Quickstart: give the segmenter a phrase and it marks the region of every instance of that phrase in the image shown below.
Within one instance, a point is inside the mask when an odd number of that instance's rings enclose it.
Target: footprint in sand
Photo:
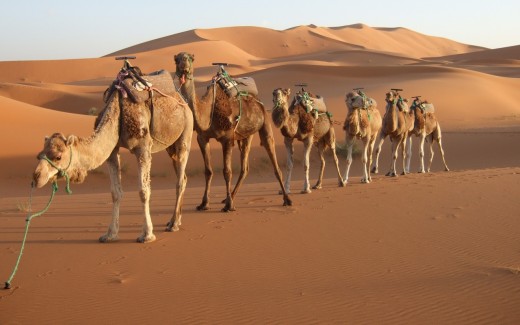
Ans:
[[[210,224],[214,224],[214,228],[217,229],[223,229],[224,227],[223,223],[224,224],[232,221],[232,219],[225,219],[221,220],[215,220],[209,221]]]

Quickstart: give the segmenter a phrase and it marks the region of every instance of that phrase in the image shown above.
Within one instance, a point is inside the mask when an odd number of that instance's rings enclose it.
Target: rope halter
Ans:
[[[73,151],[71,146],[69,146],[70,152],[69,162],[66,168],[62,169],[52,162],[46,155],[43,155],[38,159],[43,160],[42,159],[46,161],[54,168],[58,171],[57,175],[59,176],[57,177],[64,177],[66,180],[66,191],[68,194],[72,194],[72,192],[70,189],[70,178],[68,174],[67,173],[68,168],[71,166],[72,158]],[[55,184],[57,182],[55,181],[52,183]]]

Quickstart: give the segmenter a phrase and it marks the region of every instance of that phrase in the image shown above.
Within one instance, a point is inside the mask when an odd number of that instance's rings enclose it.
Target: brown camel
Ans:
[[[405,164],[406,156],[405,148],[408,135],[414,127],[414,117],[412,113],[410,113],[406,100],[401,98],[399,94],[400,89],[393,89],[386,93],[385,101],[387,102],[385,114],[383,118],[379,142],[376,148],[376,155],[372,169],[372,173],[378,173],[378,162],[381,148],[387,135],[389,136],[392,143],[392,161],[390,171],[385,175],[395,177],[397,176],[396,167],[396,163],[399,148],[401,148],[403,159],[403,170],[402,175],[406,175],[406,168]]]
[[[444,151],[442,145],[442,134],[440,125],[438,122],[433,110],[433,105],[426,101],[422,101],[418,98],[421,96],[415,96],[411,107],[411,111],[415,117],[414,129],[409,133],[409,137],[407,147],[407,161],[406,163],[407,173],[410,169],[410,162],[412,154],[412,141],[411,136],[415,135],[420,138],[419,152],[420,158],[420,166],[419,173],[425,173],[424,162],[424,145],[425,139],[430,145],[430,158],[427,172],[430,172],[434,154],[433,147],[433,143],[437,142],[443,163],[444,163],[445,171],[450,171],[445,160]]]
[[[171,231],[178,230],[181,223],[182,202],[187,180],[185,171],[190,149],[193,130],[193,115],[179,93],[164,95],[154,95],[152,106],[150,100],[138,103],[124,97],[116,90],[110,96],[105,107],[96,120],[95,130],[89,137],[81,138],[71,135],[67,137],[58,132],[45,139],[43,150],[38,155],[38,164],[33,175],[33,185],[40,188],[48,182],[67,175],[72,182],[82,183],[89,172],[107,161],[110,177],[113,206],[111,223],[106,234],[99,238],[100,243],[118,240],[120,203],[123,193],[121,183],[121,171],[119,151],[121,147],[126,148],[137,157],[140,190],[139,194],[142,203],[145,220],[142,233],[137,239],[138,242],[150,242],[155,240],[149,207],[149,202],[151,191],[150,182],[151,154],[164,149],[172,159],[178,178],[176,188],[177,195],[174,212],[166,230]]]
[[[211,180],[213,175],[210,158],[209,140],[213,138],[220,142],[223,152],[224,165],[223,172],[226,185],[226,194],[225,205],[222,211],[235,211],[234,199],[249,170],[248,162],[252,139],[254,133],[259,133],[261,144],[265,148],[272,163],[276,177],[279,182],[283,196],[283,205],[293,205],[284,187],[282,180],[282,175],[277,162],[274,139],[267,113],[263,105],[256,96],[250,94],[246,96],[230,97],[214,82],[208,87],[205,95],[199,100],[196,95],[193,75],[194,69],[193,65],[194,55],[182,52],[174,56],[176,67],[176,72],[181,84],[181,91],[193,113],[195,130],[197,131],[197,140],[203,156],[205,166],[206,188],[201,203],[196,209],[206,211],[209,207],[209,196]],[[236,139],[241,153],[241,171],[235,187],[231,193],[231,184],[232,170],[231,166],[232,148]]]
[[[338,175],[338,182],[339,186],[344,186],[339,167],[335,147],[336,146],[334,129],[328,113],[316,113],[316,115],[310,115],[301,100],[302,94],[297,94],[289,107],[289,101],[290,89],[277,88],[273,92],[273,99],[274,107],[272,112],[272,116],[275,126],[279,128],[284,136],[284,141],[287,152],[287,165],[285,181],[285,189],[290,194],[290,186],[293,164],[293,157],[294,151],[293,144],[294,138],[304,143],[304,170],[305,174],[304,187],[301,193],[311,193],[309,178],[309,158],[311,149],[313,144],[317,144],[321,162],[320,173],[316,184],[312,189],[321,189],[325,165],[324,152],[327,147],[331,148]]]
[[[369,169],[372,162],[372,154],[375,142],[382,125],[382,120],[375,100],[367,97],[360,90],[347,93],[345,101],[348,109],[347,116],[344,125],[344,129],[346,133],[347,161],[345,176],[344,178],[345,184],[348,182],[349,170],[352,163],[352,150],[355,137],[361,139],[363,143],[362,164],[363,162],[363,177],[361,180],[362,183],[370,183],[371,177]]]

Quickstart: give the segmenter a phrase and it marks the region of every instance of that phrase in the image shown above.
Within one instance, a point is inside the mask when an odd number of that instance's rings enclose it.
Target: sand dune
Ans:
[[[214,172],[210,211],[196,212],[204,189],[203,159],[194,139],[188,167],[188,185],[181,231],[174,233],[161,232],[172,212],[175,176],[169,156],[159,153],[153,156],[151,210],[158,242],[142,245],[134,243],[142,224],[135,157],[122,151],[124,197],[121,212],[121,240],[104,246],[96,240],[107,229],[112,207],[108,173],[103,166],[90,173],[84,184],[73,184],[73,196],[63,194],[63,182],[49,212],[33,221],[21,265],[10,291],[0,291],[0,324],[69,323],[91,324],[109,319],[116,324],[153,323],[344,323],[425,324],[429,323],[514,324],[520,322],[518,280],[520,269],[518,255],[520,151],[515,149],[520,141],[520,45],[501,49],[488,49],[418,33],[405,28],[377,28],[358,24],[338,27],[299,26],[281,31],[257,27],[235,27],[192,30],[132,46],[99,58],[73,60],[0,62],[0,109],[2,113],[4,135],[0,141],[0,276],[7,279],[17,258],[23,236],[31,176],[45,136],[57,132],[85,137],[92,133],[94,117],[87,114],[92,107],[102,108],[102,94],[122,66],[115,56],[136,55],[133,63],[146,72],[164,69],[174,73],[173,55],[183,51],[195,54],[197,92],[202,95],[216,70],[212,62],[228,62],[231,75],[255,77],[261,102],[270,110],[273,90],[280,87],[296,89],[295,84],[306,82],[310,91],[322,95],[333,118],[339,149],[344,144],[345,92],[363,86],[367,94],[377,100],[380,112],[384,114],[384,94],[391,88],[403,88],[402,97],[420,95],[433,103],[442,128],[449,173],[444,173],[436,151],[431,174],[412,174],[392,179],[376,174],[371,185],[360,185],[361,163],[356,157],[350,173],[350,185],[338,189],[329,154],[323,189],[307,195],[296,194],[303,182],[302,145],[297,143],[291,207],[283,207],[272,170],[256,135],[250,160],[250,174],[236,200],[237,212],[225,214],[219,212],[224,193],[220,145],[211,141]],[[280,166],[285,171],[286,156],[281,132],[273,127]],[[33,210],[41,209],[48,201],[49,186],[34,192]],[[381,154],[380,169],[383,174],[391,161],[388,143]],[[412,172],[418,170],[418,146],[413,138]],[[317,178],[318,157],[311,153],[311,179]],[[239,154],[237,149],[232,160],[236,172]],[[340,152],[342,173],[346,156]]]

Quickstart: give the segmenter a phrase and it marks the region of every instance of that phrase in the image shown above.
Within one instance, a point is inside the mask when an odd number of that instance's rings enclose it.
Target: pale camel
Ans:
[[[137,157],[139,184],[140,188],[139,195],[142,203],[145,220],[142,233],[137,239],[138,242],[151,242],[156,240],[150,215],[149,203],[151,191],[151,154],[164,149],[172,159],[177,176],[175,209],[166,231],[177,231],[181,222],[182,203],[187,181],[185,171],[190,149],[193,130],[193,116],[188,106],[178,93],[165,96],[154,95],[153,104],[153,112],[150,111],[150,101],[137,103],[125,98],[116,90],[109,98],[105,107],[96,120],[94,132],[88,137],[82,138],[72,135],[66,137],[59,132],[45,139],[43,151],[38,154],[39,161],[33,175],[33,185],[40,188],[50,181],[68,175],[71,181],[79,183],[83,182],[88,172],[107,162],[110,176],[113,206],[112,217],[107,233],[99,238],[99,242],[110,242],[118,239],[120,202],[123,194],[121,183],[121,172],[119,148],[126,148]]]
[[[412,154],[412,140],[411,136],[415,135],[420,138],[419,150],[420,162],[420,166],[419,173],[425,173],[424,160],[424,145],[425,139],[430,145],[430,158],[427,170],[425,171],[430,172],[434,154],[433,147],[433,143],[437,142],[443,163],[446,171],[450,171],[446,163],[444,152],[442,145],[442,134],[440,125],[434,113],[435,112],[427,112],[422,109],[423,105],[430,105],[427,101],[418,100],[420,96],[415,96],[411,107],[411,111],[415,117],[414,129],[409,133],[409,137],[407,145],[407,152],[406,171],[409,172],[410,168],[410,162]]]
[[[208,87],[206,93],[201,99],[197,98],[193,76],[194,70],[193,63],[195,55],[183,52],[174,56],[176,67],[176,72],[181,84],[180,89],[193,113],[195,130],[197,131],[197,140],[204,159],[206,184],[201,204],[196,209],[206,211],[209,207],[209,199],[210,187],[213,174],[210,159],[209,139],[215,138],[222,146],[224,165],[223,172],[226,185],[226,194],[225,205],[222,211],[235,211],[234,199],[249,170],[249,155],[253,134],[258,133],[261,141],[261,145],[265,147],[272,164],[283,194],[283,205],[293,205],[283,185],[281,172],[277,162],[274,139],[267,113],[263,105],[256,96],[252,95],[236,97],[230,97],[214,82]],[[232,193],[231,188],[232,167],[231,162],[233,144],[237,140],[241,154],[241,172]]]
[[[402,99],[398,92],[399,90],[393,89],[386,94],[385,102],[387,102],[385,114],[382,121],[382,126],[379,139],[380,139],[376,149],[376,155],[372,169],[372,173],[378,173],[378,161],[382,146],[386,137],[389,136],[392,143],[392,161],[390,169],[386,176],[397,177],[396,164],[399,148],[401,148],[403,159],[403,169],[402,176],[407,173],[405,164],[406,156],[405,146],[408,134],[414,128],[414,118],[413,114],[409,112],[408,106],[406,100]]]
[[[363,169],[363,177],[361,180],[362,183],[371,183],[371,175],[369,169],[372,162],[372,154],[375,142],[382,125],[382,121],[375,99],[367,98],[363,93],[357,92],[349,92],[346,96],[345,102],[348,109],[347,116],[344,125],[344,129],[346,133],[347,161],[346,170],[344,180],[345,184],[348,182],[349,172],[352,161],[352,151],[355,138],[361,139],[363,143],[362,159]]]
[[[272,111],[272,118],[276,127],[280,128],[281,132],[284,137],[284,142],[287,152],[287,160],[285,182],[285,189],[290,194],[290,184],[293,166],[293,156],[294,152],[293,141],[296,139],[303,142],[304,146],[304,170],[305,176],[303,189],[300,193],[311,193],[309,178],[310,154],[312,146],[314,143],[318,148],[321,163],[319,175],[317,182],[312,188],[321,190],[325,164],[324,152],[327,147],[331,149],[338,175],[338,182],[339,186],[344,186],[338,163],[335,146],[336,146],[334,129],[329,115],[325,113],[318,113],[317,118],[306,110],[300,99],[302,94],[297,94],[289,107],[289,101],[290,89],[277,88],[273,92],[273,99],[274,107]]]

